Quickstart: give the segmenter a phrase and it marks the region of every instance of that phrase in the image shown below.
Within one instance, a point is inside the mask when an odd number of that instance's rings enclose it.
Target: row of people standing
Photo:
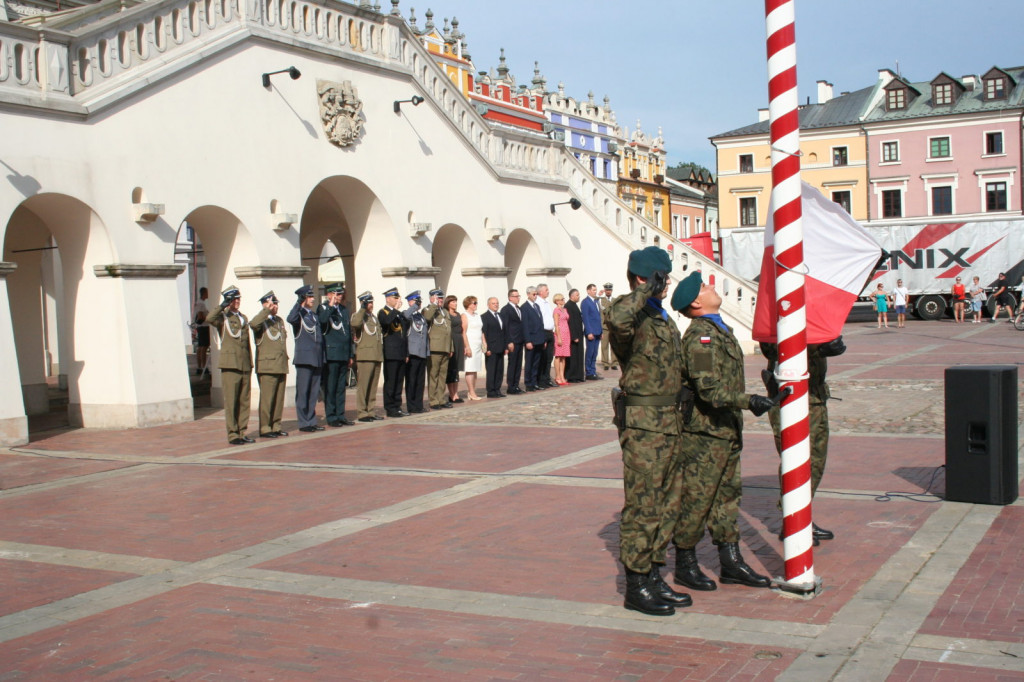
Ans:
[[[289,371],[286,322],[293,329],[295,357],[291,360],[296,372],[295,403],[300,431],[311,432],[325,430],[317,423],[316,406],[323,387],[327,423],[332,426],[352,425],[345,415],[345,391],[348,381],[348,372],[353,360],[351,330],[343,285],[335,283],[326,288],[327,301],[318,305],[312,286],[300,287],[296,292],[296,301],[285,319],[279,316],[279,301],[273,290],[260,297],[261,309],[250,319],[240,312],[242,295],[234,284],[222,291],[222,301],[206,319],[209,326],[218,330],[221,338],[219,362],[228,441],[232,444],[254,443],[247,435],[250,410],[251,374],[255,367],[260,389],[259,434],[261,438],[276,438],[289,435],[281,427],[287,375]],[[255,347],[255,362],[250,341],[250,333]]]

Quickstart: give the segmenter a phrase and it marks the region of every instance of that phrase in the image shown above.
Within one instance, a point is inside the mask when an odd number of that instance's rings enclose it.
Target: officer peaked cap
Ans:
[[[667,252],[659,247],[650,246],[643,249],[632,251],[629,256],[628,271],[639,277],[650,278],[655,271],[661,271],[667,273],[672,271],[672,264]]]
[[[412,301],[416,299],[421,297],[419,289],[407,294],[405,298],[408,301]]]
[[[608,283],[604,284],[604,289],[608,290],[612,290],[613,289],[613,285],[611,283]]]
[[[372,302],[374,299],[373,295],[370,291],[366,291],[358,296],[358,300],[362,302]]]
[[[237,286],[232,284],[225,289],[221,292],[224,299],[228,300],[232,300],[240,298],[240,292]]]
[[[433,296],[443,297],[445,293],[442,289],[437,288],[430,291],[428,295]]]
[[[327,285],[326,289],[326,293],[345,293],[345,288],[343,283],[338,282]]]
[[[386,297],[399,297],[400,295],[397,287],[393,287],[382,294]]]
[[[266,303],[267,301],[271,301],[277,303],[278,301],[275,294],[273,290],[270,290],[259,299],[260,303]]]
[[[671,299],[671,305],[673,309],[679,312],[686,310],[699,294],[702,286],[702,276],[700,271],[694,271],[689,275],[678,283]]]
[[[305,298],[315,295],[312,285],[306,285],[295,290],[296,296]]]

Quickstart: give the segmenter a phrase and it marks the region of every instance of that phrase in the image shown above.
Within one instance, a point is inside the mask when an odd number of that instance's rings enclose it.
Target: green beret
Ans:
[[[678,312],[682,312],[687,309],[699,294],[702,286],[702,277],[700,271],[694,271],[689,275],[678,283],[671,299],[671,307]]]
[[[643,249],[632,251],[629,256],[628,271],[640,277],[650,278],[655,270],[670,273],[672,269],[671,259],[666,251],[657,246],[650,246]]]

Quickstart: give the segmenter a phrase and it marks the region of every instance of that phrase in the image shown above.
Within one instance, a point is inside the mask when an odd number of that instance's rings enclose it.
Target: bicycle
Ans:
[[[1017,330],[1024,331],[1024,302],[1023,300],[1013,320],[1013,325]]]

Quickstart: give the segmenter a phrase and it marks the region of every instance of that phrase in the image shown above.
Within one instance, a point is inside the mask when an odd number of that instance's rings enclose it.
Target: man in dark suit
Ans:
[[[324,331],[325,358],[326,362],[324,399],[327,424],[336,427],[355,424],[345,417],[346,392],[349,370],[354,360],[349,310],[344,305],[345,290],[343,283],[333,283],[326,288],[327,302],[318,308],[318,317]]]
[[[539,390],[544,390],[545,386],[538,385],[538,376],[546,344],[546,338],[540,309],[536,302],[537,294],[536,288],[530,286],[527,290],[527,301],[522,304],[520,308],[523,320],[523,331],[525,350],[525,371],[524,376],[525,390],[529,392]]]
[[[402,393],[408,354],[406,332],[408,321],[399,311],[402,301],[397,288],[392,288],[384,293],[386,305],[377,314],[383,336],[384,360],[384,376],[383,399],[386,414],[390,417],[403,417],[409,414],[401,409],[402,403]]]
[[[316,303],[313,287],[309,284],[296,290],[297,301],[286,319],[292,326],[295,340],[293,364],[296,368],[296,390],[295,405],[300,431],[306,432],[321,431],[325,428],[317,424],[316,407],[320,389],[322,369],[324,362],[323,331],[315,309]]]
[[[520,386],[520,380],[522,373],[523,349],[524,343],[522,313],[519,307],[520,295],[518,290],[513,289],[508,292],[508,302],[500,311],[508,350],[507,386],[506,390],[508,394],[518,394],[524,392]]]
[[[487,302],[488,309],[482,316],[482,331],[486,347],[485,356],[487,398],[501,398],[506,396],[501,392],[504,370],[504,360],[508,350],[505,338],[504,325],[499,312],[499,302],[497,297],[490,297]]]
[[[585,360],[584,365],[587,380],[594,380],[600,378],[596,370],[596,362],[602,339],[602,320],[601,313],[597,298],[597,288],[595,284],[588,284],[586,291],[587,295],[581,303],[581,310],[586,341]]]
[[[569,293],[569,299],[565,304],[565,309],[568,314],[568,320],[570,343],[570,354],[565,373],[567,381],[571,383],[579,383],[585,381],[584,364],[584,352],[583,339],[584,331],[582,315],[579,306],[580,292],[576,289],[571,289]]]

